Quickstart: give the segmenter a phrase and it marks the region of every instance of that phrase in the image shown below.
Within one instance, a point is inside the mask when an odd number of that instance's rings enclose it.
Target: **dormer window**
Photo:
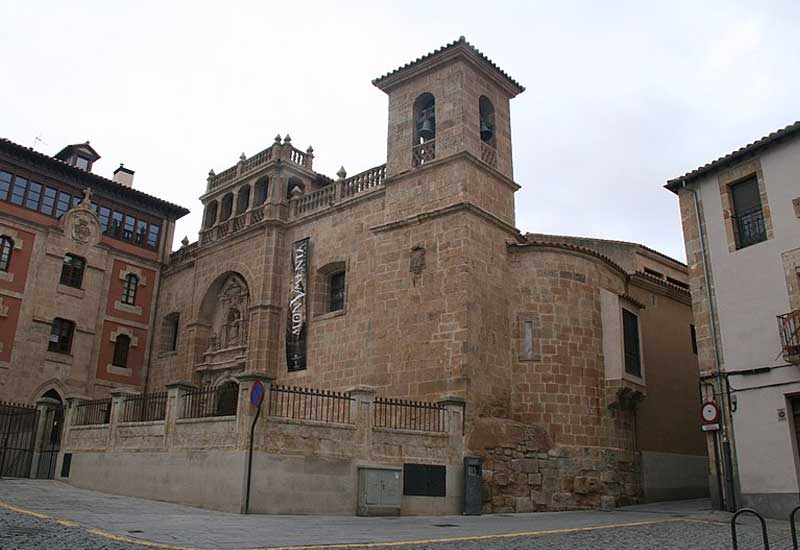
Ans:
[[[76,156],[75,162],[75,166],[83,170],[87,170],[88,171],[90,163],[90,162],[87,158],[80,156]]]
[[[88,142],[69,145],[65,147],[54,156],[65,163],[73,166],[84,171],[91,172],[93,163],[100,159],[100,155],[95,151]]]

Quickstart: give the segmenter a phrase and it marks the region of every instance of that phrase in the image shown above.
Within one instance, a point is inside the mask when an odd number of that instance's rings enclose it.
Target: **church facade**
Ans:
[[[351,177],[342,170],[333,179],[313,170],[314,150],[297,148],[288,135],[219,173],[210,172],[201,199],[205,208],[199,240],[155,261],[153,277],[159,280],[138,343],[151,351],[141,362],[141,375],[118,382],[145,393],[179,382],[220,387],[253,372],[284,386],[339,390],[368,386],[384,397],[431,402],[453,397],[464,402],[463,452],[483,459],[483,511],[498,512],[613,506],[637,501],[698,496],[707,492],[705,447],[698,424],[697,362],[692,340],[692,316],[686,265],[640,245],[625,242],[520,232],[515,225],[514,195],[520,188],[513,175],[510,101],[525,89],[462,38],[372,82],[389,97],[387,162]],[[97,397],[108,391],[89,376],[75,392]],[[34,400],[45,379],[26,390]]]

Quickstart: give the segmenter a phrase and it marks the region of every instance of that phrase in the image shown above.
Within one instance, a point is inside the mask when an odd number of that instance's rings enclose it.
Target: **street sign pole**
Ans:
[[[251,483],[252,461],[254,442],[254,432],[255,426],[259,418],[264,397],[264,389],[263,385],[260,381],[256,381],[251,389],[250,398],[251,404],[256,407],[256,413],[250,427],[247,471],[246,486],[246,492],[244,514],[248,514],[249,510]]]

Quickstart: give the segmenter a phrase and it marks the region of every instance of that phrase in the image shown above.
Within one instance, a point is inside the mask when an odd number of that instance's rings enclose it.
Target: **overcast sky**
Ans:
[[[522,188],[516,195],[517,226],[524,231],[561,233],[638,241],[682,260],[685,256],[676,197],[662,188],[664,182],[799,119],[800,83],[800,4],[793,2],[623,2],[381,1],[349,2],[168,2],[59,2],[0,0],[0,63],[4,77],[0,90],[0,136],[31,147],[38,135],[37,150],[54,155],[63,145],[89,140],[102,156],[94,171],[109,178],[120,162],[136,171],[135,188],[190,208],[193,212],[178,222],[175,247],[184,235],[196,241],[201,215],[200,196],[210,167],[219,172],[235,163],[242,152],[249,156],[269,146],[276,134],[290,133],[297,148],[315,147],[315,169],[332,177],[342,164],[350,175],[386,161],[387,97],[369,81],[462,35],[528,89],[511,102],[515,178]]]

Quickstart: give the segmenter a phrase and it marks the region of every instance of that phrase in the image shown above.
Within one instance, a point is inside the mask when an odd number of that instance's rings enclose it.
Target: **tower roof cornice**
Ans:
[[[512,78],[480,51],[467,41],[463,35],[459,39],[404,65],[393,71],[373,80],[373,85],[386,92],[412,77],[459,57],[469,62],[484,73],[508,93],[511,98],[523,92],[525,88]]]

